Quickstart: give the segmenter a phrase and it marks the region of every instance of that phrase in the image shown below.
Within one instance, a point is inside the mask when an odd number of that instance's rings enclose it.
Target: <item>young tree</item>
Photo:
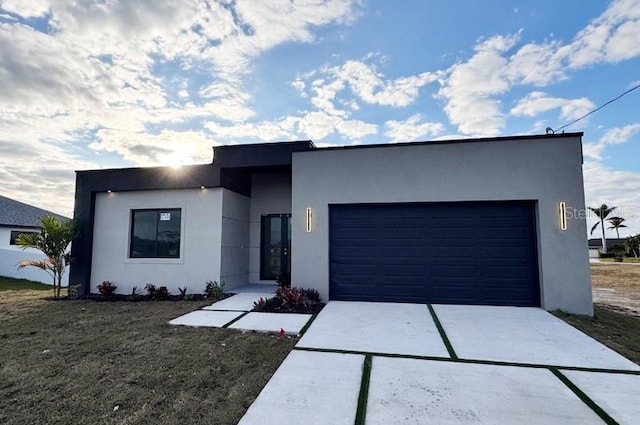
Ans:
[[[16,244],[23,249],[30,248],[34,248],[41,251],[46,257],[44,260],[24,260],[18,263],[18,268],[22,268],[30,266],[39,268],[50,274],[53,278],[53,285],[54,297],[59,299],[63,275],[70,258],[67,250],[71,242],[75,235],[75,224],[72,220],[64,221],[60,221],[52,216],[46,216],[41,218],[40,223],[40,233],[26,233],[20,234],[16,240]]]
[[[590,211],[591,211],[597,216],[599,220],[591,229],[591,235],[594,231],[599,225],[601,227],[602,235],[602,239],[603,253],[607,253],[606,239],[605,234],[604,220],[608,217],[611,212],[617,208],[614,206],[609,208],[606,204],[602,204],[601,206],[596,208],[592,207],[588,207]]]
[[[640,234],[638,234],[634,236],[629,236],[625,241],[625,245],[633,254],[637,260],[640,255]]]
[[[625,220],[624,218],[618,217],[612,217],[607,220],[611,225],[608,229],[612,230],[612,229],[616,231],[616,234],[618,239],[620,238],[619,233],[619,228],[627,227],[626,225],[622,224]]]

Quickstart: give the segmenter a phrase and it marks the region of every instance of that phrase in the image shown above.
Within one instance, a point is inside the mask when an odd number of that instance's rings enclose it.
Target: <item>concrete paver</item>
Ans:
[[[450,357],[442,340],[426,306],[422,304],[409,304],[331,301],[323,309],[297,345],[301,347],[372,352],[441,357]]]
[[[508,366],[498,366],[422,360],[374,357],[373,361],[366,420],[366,425],[387,424],[418,424],[435,423],[443,425],[466,424],[499,424],[546,425],[551,424],[574,425],[603,424],[602,420],[557,378],[549,370]]]
[[[267,297],[268,295],[261,293],[240,293],[202,308],[205,310],[217,310],[240,311],[249,311],[253,309],[253,304],[261,298]]]
[[[276,332],[283,328],[286,334],[291,335],[297,335],[305,325],[311,318],[311,314],[277,313],[270,313],[252,312],[232,324],[228,328],[247,330],[251,330],[267,332]]]
[[[197,310],[181,316],[170,321],[169,324],[174,325],[182,325],[198,327],[221,327],[244,313],[241,312],[217,311]]]
[[[621,425],[637,425],[640,421],[640,376],[636,375],[630,375],[576,371],[561,371],[568,378]]]
[[[240,421],[239,425],[287,424],[324,425],[353,425],[355,417],[364,357],[360,355],[296,351],[292,351],[279,368]]]
[[[639,366],[540,308],[481,306],[434,305],[434,309],[458,357],[465,359],[473,359],[535,364],[630,370],[640,370]]]

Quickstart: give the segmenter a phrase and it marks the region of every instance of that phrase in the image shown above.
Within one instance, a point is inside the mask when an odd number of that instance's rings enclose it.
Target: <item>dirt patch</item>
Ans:
[[[210,303],[194,302],[97,303],[93,301],[45,301],[41,291],[5,291],[0,300],[0,423],[13,424],[47,423],[52,424],[84,423],[153,424],[236,424],[293,346],[296,340],[255,333],[246,333],[229,329],[175,327],[167,325],[168,320]]]
[[[591,264],[591,271],[594,303],[612,306],[615,309],[621,310],[640,317],[640,265],[635,264],[617,263],[604,263],[602,264]]]
[[[640,365],[640,317],[628,314],[625,310],[610,306],[596,304],[594,307],[595,312],[594,317],[571,315],[558,312],[553,313],[570,324],[636,363]]]

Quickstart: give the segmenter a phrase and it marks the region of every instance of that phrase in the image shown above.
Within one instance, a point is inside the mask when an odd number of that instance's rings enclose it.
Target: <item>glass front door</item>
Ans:
[[[261,259],[260,278],[263,280],[275,280],[280,276],[284,274],[290,274],[290,269],[291,221],[291,214],[262,215],[261,230]]]

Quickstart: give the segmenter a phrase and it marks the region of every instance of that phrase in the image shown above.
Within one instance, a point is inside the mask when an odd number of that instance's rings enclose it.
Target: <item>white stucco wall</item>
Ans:
[[[250,199],[247,197],[223,188],[222,223],[221,268],[220,277],[220,281],[224,283],[227,290],[242,285],[247,284],[249,279],[249,242],[250,212]]]
[[[144,293],[144,286],[148,283],[167,287],[173,294],[177,294],[179,287],[188,286],[188,293],[201,293],[204,289],[206,281],[213,280],[220,281],[220,261],[222,218],[222,188],[210,188],[206,189],[143,191],[102,193],[96,195],[92,260],[91,292],[97,292],[97,284],[108,279],[118,286],[117,293],[130,293],[132,287],[137,286],[139,293]],[[146,208],[180,208],[182,212],[180,259],[129,259],[129,249],[131,210]]]
[[[562,309],[573,313],[592,314],[592,300],[586,236],[586,223],[582,218],[569,219],[567,231],[561,231],[559,227],[558,203],[564,200],[569,208],[584,209],[580,137],[560,138],[403,146],[299,152],[293,154],[293,198],[292,283],[318,289],[324,299],[328,299],[329,271],[329,225],[328,220],[329,204],[389,202],[431,202],[501,200],[537,200],[537,227],[542,306],[547,310]],[[305,210],[311,206],[313,213],[313,232],[305,232]]]
[[[260,279],[260,252],[261,230],[261,219],[262,215],[271,214],[291,214],[291,176],[287,173],[257,173],[252,175],[251,188],[250,211],[250,244],[249,283],[273,283],[273,281],[265,281]]]
[[[41,260],[46,257],[40,251],[30,248],[24,250],[15,245],[10,245],[10,236],[12,231],[29,232],[33,232],[34,228],[8,227],[0,227],[0,276],[4,276],[22,279],[26,279],[51,285],[54,279],[46,272],[34,267],[28,267],[21,269],[17,269],[17,265],[20,261],[27,260]],[[68,286],[68,274],[69,270],[68,267],[63,277],[63,286]]]

